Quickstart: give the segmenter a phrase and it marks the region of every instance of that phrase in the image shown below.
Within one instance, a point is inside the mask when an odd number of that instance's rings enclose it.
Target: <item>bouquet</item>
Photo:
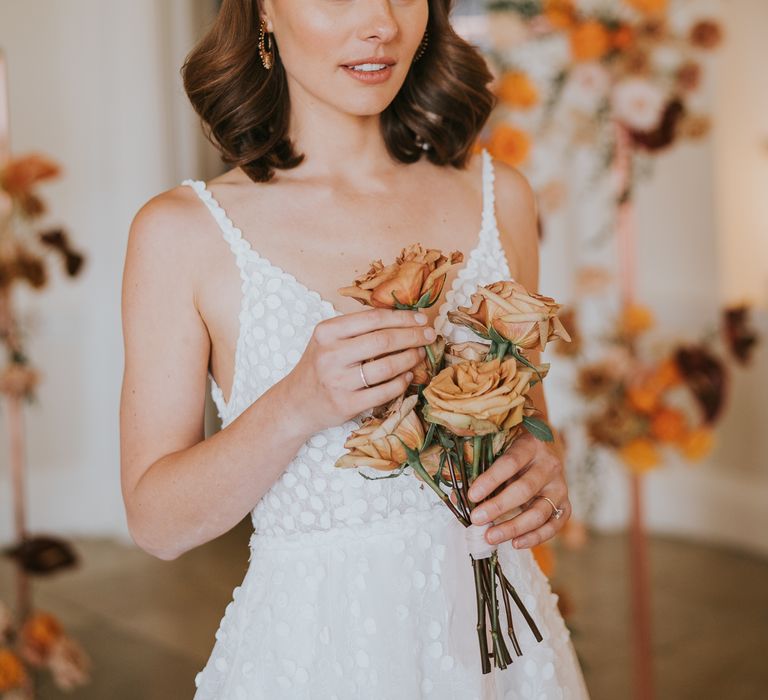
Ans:
[[[477,625],[483,673],[491,672],[491,657],[498,668],[506,668],[513,660],[503,636],[499,603],[503,603],[508,636],[517,657],[523,654],[513,626],[513,601],[539,642],[543,637],[498,561],[497,546],[488,544],[484,535],[490,525],[472,525],[469,514],[476,504],[467,497],[471,484],[526,430],[540,440],[552,441],[552,434],[546,423],[540,419],[528,393],[547,373],[548,365],[534,366],[524,354],[534,348],[543,349],[552,338],[570,339],[556,314],[560,306],[550,298],[529,292],[516,281],[505,280],[477,288],[468,306],[449,311],[448,317],[454,324],[466,326],[477,335],[479,340],[452,344],[440,335],[428,346],[425,358],[415,367],[412,382],[405,393],[383,407],[377,407],[345,441],[347,451],[334,465],[340,468],[369,467],[390,473],[384,479],[408,473],[428,485],[466,528],[465,532],[474,574],[477,610]],[[370,306],[411,309],[431,307],[440,296],[448,270],[464,259],[457,250],[447,257],[435,249],[424,250],[418,242],[404,249],[393,264],[385,267],[379,259],[351,286],[338,291]]]

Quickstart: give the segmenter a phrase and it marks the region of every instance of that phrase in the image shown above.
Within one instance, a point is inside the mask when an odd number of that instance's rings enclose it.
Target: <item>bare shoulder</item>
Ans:
[[[513,276],[530,289],[535,288],[538,282],[539,228],[536,196],[526,177],[517,169],[501,161],[494,159],[494,184],[497,222],[501,241],[507,255]]]

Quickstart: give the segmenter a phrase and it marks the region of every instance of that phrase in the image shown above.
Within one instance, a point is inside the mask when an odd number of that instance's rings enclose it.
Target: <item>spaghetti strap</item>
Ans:
[[[189,186],[195,191],[197,195],[210,211],[220,230],[224,239],[228,244],[235,257],[243,281],[247,281],[246,267],[247,263],[247,253],[250,247],[247,241],[243,238],[240,230],[236,227],[202,180],[186,179],[180,184]]]
[[[483,162],[483,174],[482,178],[483,190],[483,210],[482,214],[483,224],[483,230],[490,230],[492,221],[495,225],[495,193],[494,189],[495,173],[492,158],[487,148],[482,148]]]

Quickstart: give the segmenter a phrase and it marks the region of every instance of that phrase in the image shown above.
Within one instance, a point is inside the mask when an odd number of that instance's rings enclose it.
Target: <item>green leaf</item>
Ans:
[[[550,428],[546,422],[538,418],[525,416],[523,419],[523,424],[530,434],[531,434],[537,439],[544,442],[554,442],[554,437]]]

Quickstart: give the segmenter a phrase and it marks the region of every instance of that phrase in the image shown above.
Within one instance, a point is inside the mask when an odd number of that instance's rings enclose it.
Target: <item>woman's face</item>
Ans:
[[[286,71],[293,99],[297,87],[316,99],[356,116],[379,114],[390,104],[403,84],[427,26],[429,0],[264,0],[263,11]],[[346,66],[370,59],[356,70]],[[389,64],[381,70],[373,64]]]

